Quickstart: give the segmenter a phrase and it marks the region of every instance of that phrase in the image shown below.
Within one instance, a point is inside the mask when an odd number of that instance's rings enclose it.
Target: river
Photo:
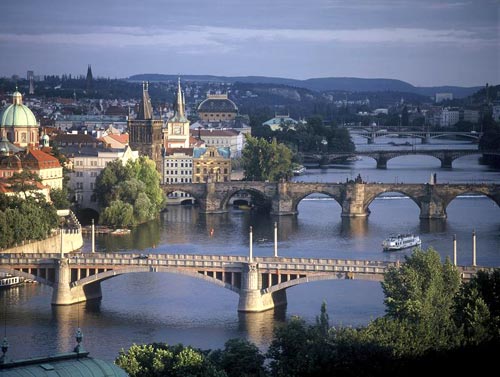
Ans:
[[[91,356],[113,361],[122,347],[126,349],[133,343],[166,342],[170,344],[182,343],[205,349],[222,347],[227,339],[244,336],[265,350],[271,339],[274,327],[294,315],[302,316],[309,324],[314,322],[325,300],[332,325],[358,326],[384,314],[383,292],[378,282],[343,280],[317,282],[296,286],[287,290],[288,304],[286,308],[254,314],[237,313],[238,297],[235,293],[200,280],[176,274],[137,273],[115,277],[102,283],[103,298],[100,302],[58,307],[50,306],[51,288],[36,284],[0,291],[2,302],[2,321],[10,346],[7,357],[14,359],[70,351],[75,344],[74,331],[80,326],[84,334],[83,344]],[[411,251],[382,252],[381,242],[388,234],[406,231],[420,234],[423,248],[433,247],[444,257],[452,255],[452,237],[457,236],[459,264],[470,264],[472,252],[472,231],[477,233],[477,265],[500,266],[500,208],[491,200],[483,196],[468,195],[455,199],[447,208],[448,220],[431,221],[419,220],[419,208],[411,199],[395,195],[377,198],[370,206],[371,214],[367,219],[342,219],[340,206],[333,200],[315,193],[300,202],[298,216],[275,217],[246,210],[233,209],[227,214],[201,215],[196,207],[171,207],[161,215],[160,220],[139,226],[128,236],[97,236],[96,247],[98,251],[157,253],[193,253],[247,255],[249,242],[248,227],[253,225],[254,255],[273,255],[273,223],[278,222],[278,253],[283,256],[301,256],[356,259],[401,260]],[[333,166],[327,170],[311,169],[294,180],[303,181],[341,182],[361,174],[366,181],[390,183],[398,182],[413,183],[428,183],[431,173],[437,173],[438,183],[486,182],[500,183],[500,171],[478,164],[478,156],[470,155],[454,161],[452,169],[441,169],[439,159],[423,156],[403,156],[390,161],[386,170],[376,170],[375,161],[369,158]],[[90,251],[90,241],[87,237],[84,251]],[[360,149],[378,147],[359,145]]]

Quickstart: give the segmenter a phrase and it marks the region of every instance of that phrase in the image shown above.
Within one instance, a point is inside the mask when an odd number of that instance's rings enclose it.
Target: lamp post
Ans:
[[[277,244],[277,233],[278,229],[277,226],[277,222],[275,222],[274,225],[274,257],[278,257]]]
[[[249,263],[253,263],[253,229],[251,225],[249,228]]]
[[[95,251],[95,231],[94,218],[92,218],[91,225],[91,241],[92,245],[91,252],[94,253]]]
[[[325,153],[328,151],[327,145],[328,147],[328,142],[324,136],[321,142],[322,146],[322,150],[324,154]]]

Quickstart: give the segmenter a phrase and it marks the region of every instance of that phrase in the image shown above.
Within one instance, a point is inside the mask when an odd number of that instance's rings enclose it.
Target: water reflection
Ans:
[[[358,217],[354,218],[342,217],[341,220],[341,231],[340,229],[341,236],[346,237],[360,238],[368,234],[368,217]]]
[[[447,223],[446,219],[420,219],[420,232],[425,234],[426,233],[442,233],[446,232],[447,228]]]
[[[259,313],[247,313],[239,312],[238,315],[239,324],[238,329],[247,334],[248,340],[254,343],[260,347],[269,345],[269,339],[272,339],[275,327],[280,324],[284,323],[286,319],[286,305],[282,305],[274,309]]]

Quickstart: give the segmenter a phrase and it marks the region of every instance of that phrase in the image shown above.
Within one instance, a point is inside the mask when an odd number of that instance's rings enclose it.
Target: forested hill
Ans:
[[[427,87],[416,87],[404,81],[394,79],[372,78],[337,77],[315,78],[300,80],[275,77],[253,76],[222,76],[200,75],[183,75],[181,79],[193,81],[232,82],[274,84],[279,84],[323,92],[324,91],[374,92],[388,91],[413,93],[428,96],[432,96],[436,93],[444,92],[453,93],[455,98],[460,98],[468,96],[478,91],[482,87],[465,87],[449,86]],[[158,74],[139,74],[129,77],[129,81],[168,81],[177,80],[178,75]]]

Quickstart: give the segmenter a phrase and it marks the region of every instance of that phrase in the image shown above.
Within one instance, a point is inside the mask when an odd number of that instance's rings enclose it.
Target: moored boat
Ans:
[[[303,165],[297,165],[292,168],[294,176],[298,176],[301,175],[305,173],[306,169]]]
[[[0,278],[0,289],[13,287],[21,284],[25,281],[24,280],[23,278],[17,276],[5,275]]]
[[[421,241],[419,236],[412,234],[398,234],[396,235],[392,235],[383,241],[382,244],[384,251],[398,250],[407,248],[421,245]]]

